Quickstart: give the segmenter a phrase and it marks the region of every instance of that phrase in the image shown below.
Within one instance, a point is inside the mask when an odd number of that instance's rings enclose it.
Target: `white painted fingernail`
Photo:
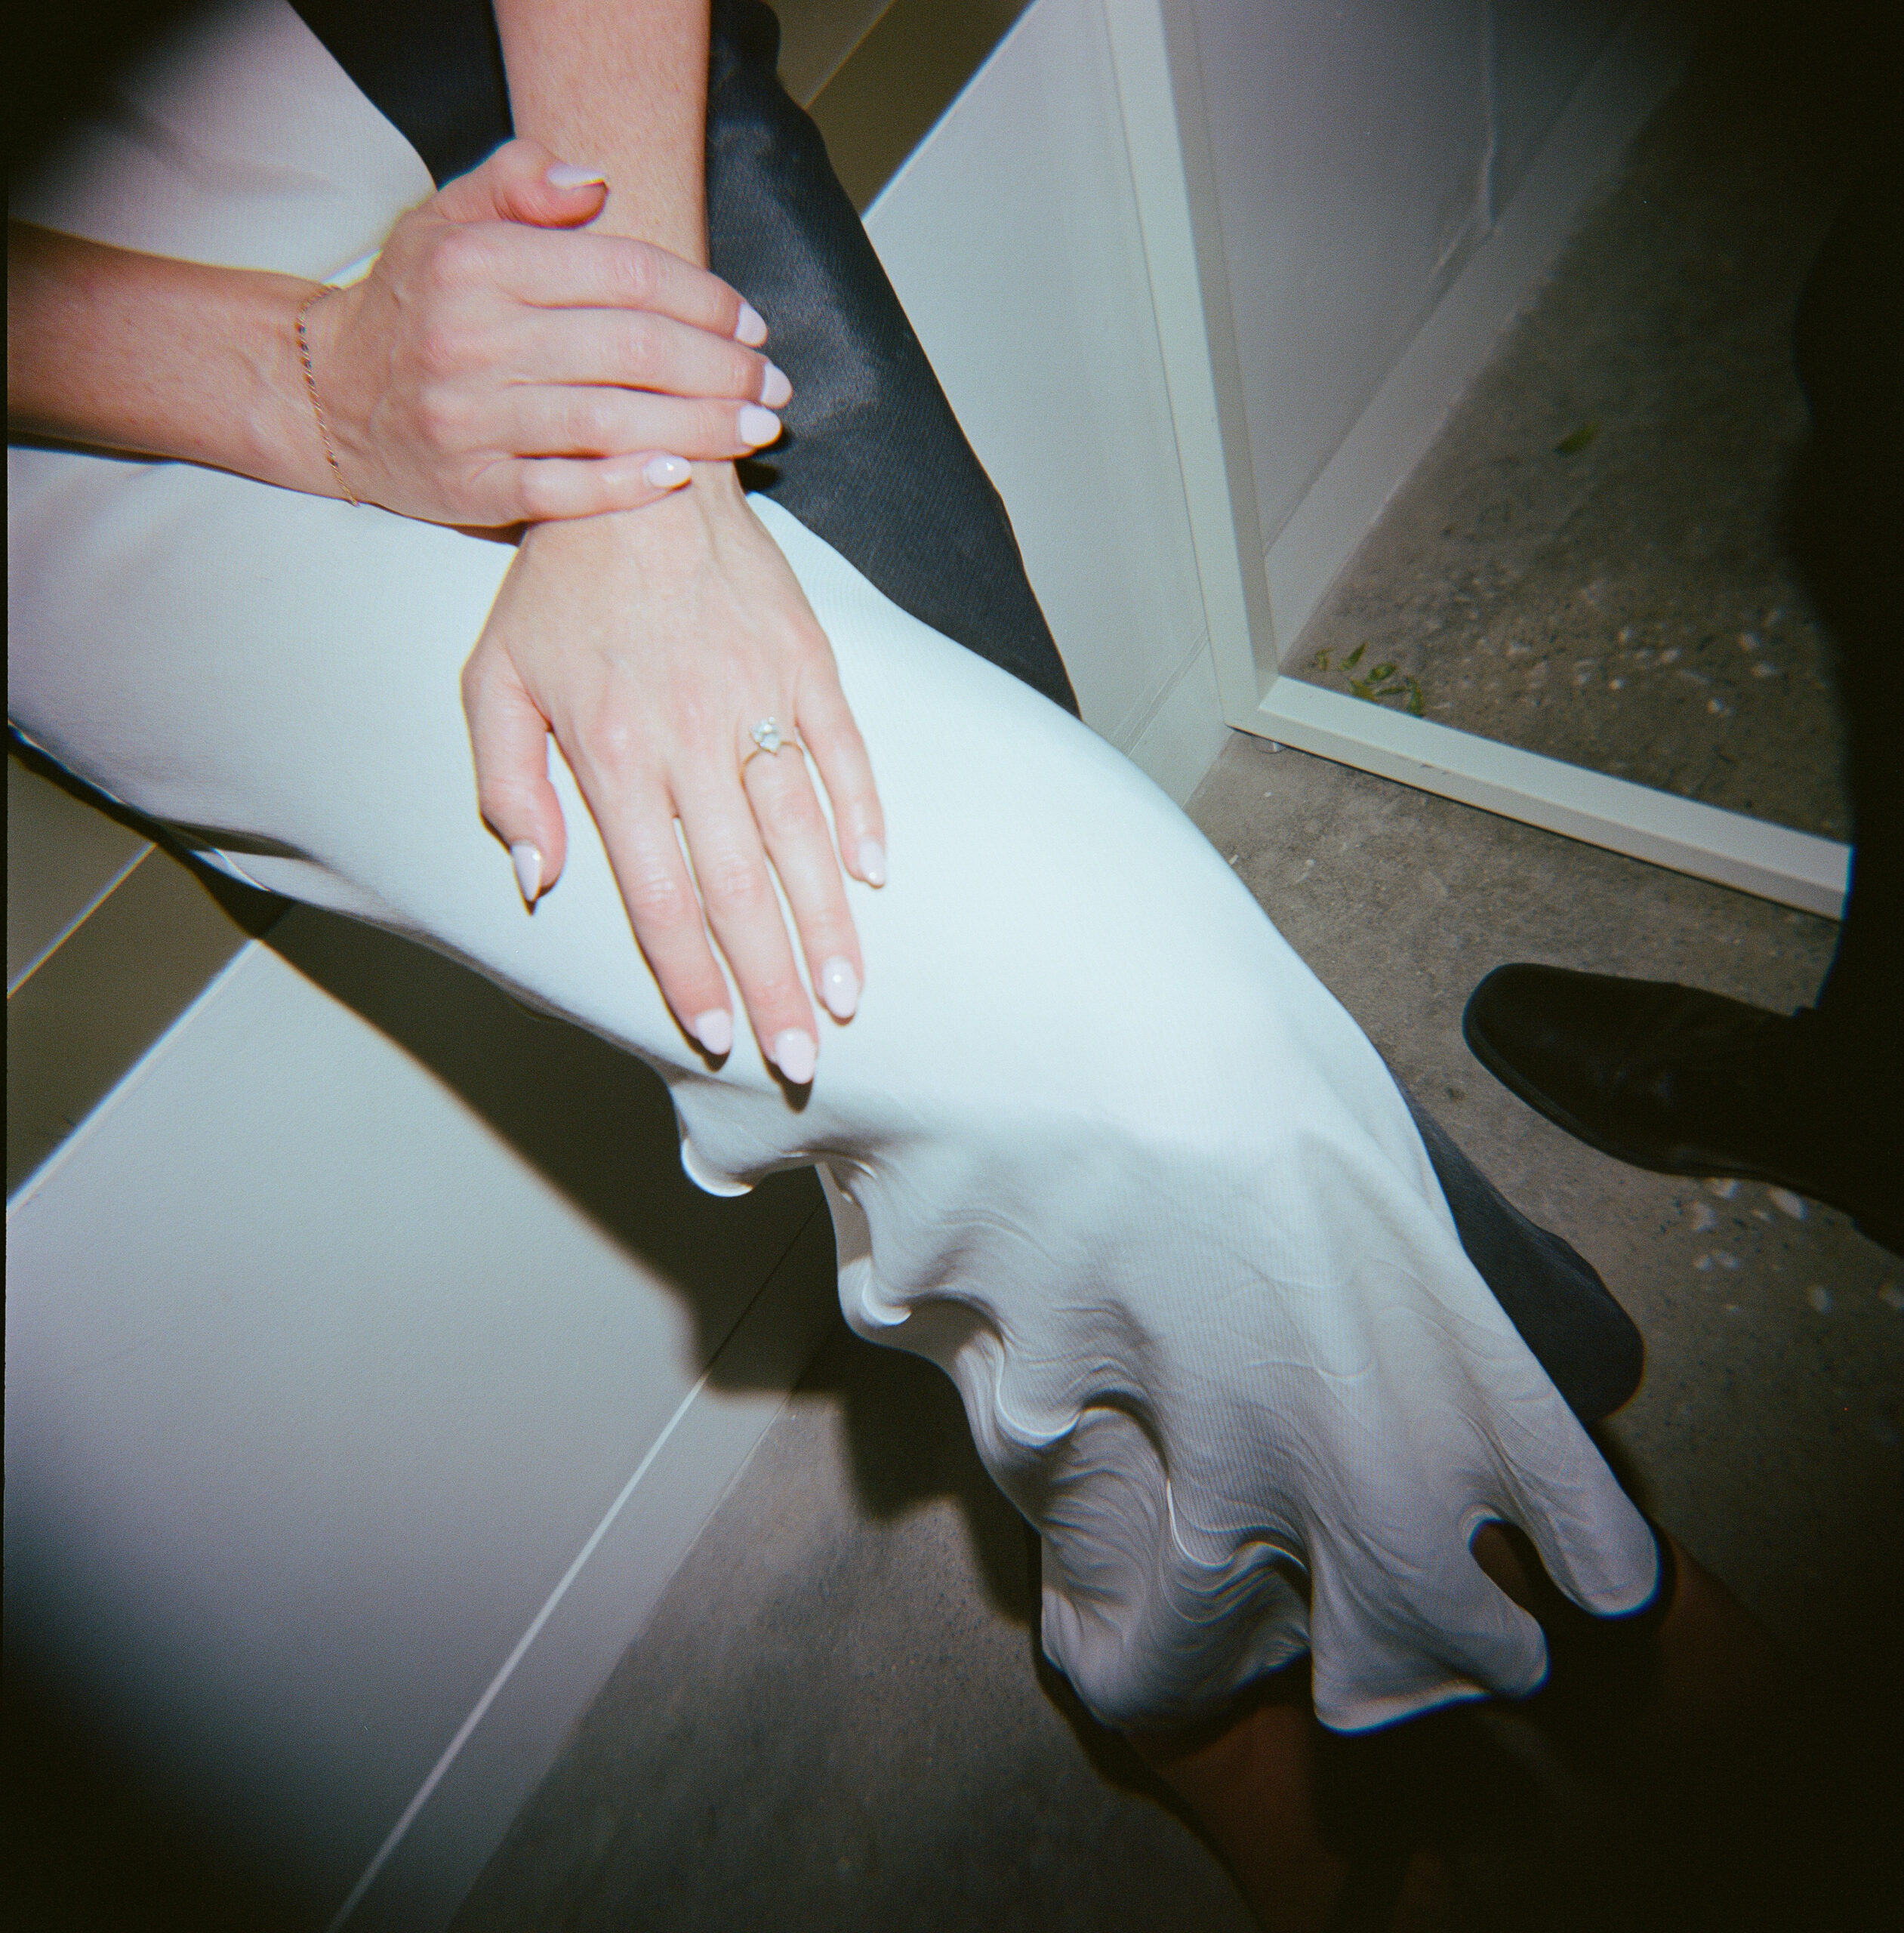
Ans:
[[[692,1023],[692,1031],[707,1053],[715,1058],[726,1056],[731,1050],[734,1037],[732,1016],[726,1010],[709,1010],[697,1017]]]
[[[762,447],[775,441],[781,431],[779,419],[769,411],[755,404],[746,404],[738,410],[738,429],[741,439],[752,447]]]
[[[742,298],[739,316],[734,333],[735,339],[746,347],[757,347],[766,340],[769,331],[765,320],[752,305]]]
[[[689,481],[692,475],[691,467],[684,459],[672,455],[658,455],[650,458],[643,468],[643,476],[650,486],[667,490],[676,488]]]
[[[511,844],[510,853],[519,891],[526,905],[532,908],[538,897],[542,877],[542,858],[538,848],[533,843],[525,841]]]
[[[862,840],[858,849],[858,861],[861,877],[868,883],[877,887],[883,886],[886,881],[886,855],[882,843],[867,837]]]
[[[602,171],[563,162],[556,162],[545,171],[545,180],[551,187],[566,190],[590,186],[607,186],[607,177]]]
[[[769,362],[766,365],[759,401],[769,409],[778,409],[788,401],[793,393],[790,381],[778,367]]]
[[[772,1057],[786,1080],[794,1086],[804,1086],[812,1081],[817,1059],[817,1043],[812,1036],[797,1028],[789,1028],[775,1036],[772,1046]]]
[[[836,1019],[843,1022],[851,1019],[855,1010],[861,990],[860,979],[851,962],[843,957],[833,957],[824,963],[819,972],[818,990],[823,1003]]]

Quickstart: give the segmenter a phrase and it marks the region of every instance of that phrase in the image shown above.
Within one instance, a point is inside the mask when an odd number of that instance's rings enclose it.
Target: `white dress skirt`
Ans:
[[[410,935],[640,1056],[668,1084],[689,1174],[719,1192],[806,1163],[819,1166],[838,1233],[842,1310],[858,1335],[929,1357],[956,1380],[984,1464],[1043,1539],[1043,1645],[1101,1719],[1135,1727],[1188,1720],[1308,1648],[1323,1719],[1359,1730],[1458,1697],[1529,1691],[1545,1667],[1540,1629],[1483,1577],[1468,1546],[1483,1519],[1520,1525],[1568,1595],[1601,1614],[1634,1609],[1656,1586],[1651,1533],[1466,1257],[1410,1117],[1379,1057],[1190,822],[1132,766],[1061,711],[903,613],[776,506],[756,504],[827,630],[879,780],[889,825],[889,886],[849,888],[867,970],[858,1016],[824,1031],[817,1076],[801,1105],[770,1074],[745,1028],[723,1065],[695,1052],[656,993],[577,788],[551,753],[571,837],[567,870],[531,917],[476,810],[458,677],[513,553],[502,544],[193,467],[29,448],[12,451],[11,717],[32,743],[242,880]],[[282,0],[235,0],[156,60],[15,207],[32,220],[153,252],[322,276],[374,251],[396,216],[430,192],[423,165]]]

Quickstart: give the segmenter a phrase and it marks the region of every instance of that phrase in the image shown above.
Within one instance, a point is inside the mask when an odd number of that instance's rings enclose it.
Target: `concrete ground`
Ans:
[[[608,1928],[1242,1929],[1250,1923],[1222,1869],[1118,1740],[1092,1727],[1037,1657],[1035,1550],[978,1466],[951,1389],[930,1369],[840,1333],[784,1413],[465,1907],[458,1933],[608,1933]],[[1825,1813],[1849,1820],[1854,1855],[1904,1712],[1897,1626],[1904,1594],[1904,1263],[1858,1235],[1843,1216],[1756,1185],[1671,1179],[1629,1169],[1574,1142],[1513,1099],[1466,1053],[1457,1022],[1468,991],[1496,963],[1524,959],[1687,982],[1782,1009],[1813,992],[1833,947],[1832,925],[1239,736],[1192,802],[1192,814],[1314,969],[1511,1200],[1587,1255],[1646,1333],[1646,1382],[1604,1435],[1634,1492],[1776,1634],[1807,1707],[1829,1714]],[[1781,122],[1773,146],[1805,162],[1795,180],[1738,156],[1768,112],[1765,66],[1708,54],[1343,584],[1317,635],[1333,666],[1365,635],[1422,681],[1429,713],[1795,825],[1843,832],[1826,649],[1780,547],[1782,469],[1801,424],[1783,356],[1795,289],[1843,176],[1843,152]],[[1511,1928],[1638,1924],[1541,1889],[1496,1894],[1478,1923]],[[1588,421],[1600,427],[1569,455],[1554,447]],[[1702,359],[1693,405],[1669,400]]]
[[[1378,701],[1596,769],[1838,839],[1848,837],[1831,649],[1786,541],[1789,479],[1809,422],[1793,362],[1793,326],[1802,285],[1856,168],[1862,125],[1845,107],[1841,64],[1855,41],[1800,29],[1748,31],[1705,45],[1683,85],[1636,141],[1625,168],[1585,214],[1555,270],[1531,295],[1488,364],[1289,655],[1287,669],[1308,681],[1390,695]]]

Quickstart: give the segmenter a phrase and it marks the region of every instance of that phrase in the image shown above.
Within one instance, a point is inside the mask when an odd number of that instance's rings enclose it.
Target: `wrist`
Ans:
[[[306,492],[358,503],[363,495],[346,467],[352,460],[344,448],[334,411],[341,388],[335,351],[350,292],[282,277],[269,292],[261,347],[254,368],[261,402],[254,417],[260,445],[257,460],[276,462],[272,479]]]
[[[524,534],[523,544],[533,548],[633,559],[644,567],[660,569],[707,547],[720,528],[730,527],[736,515],[748,516],[744,494],[732,462],[695,461],[691,482],[638,508],[531,524]]]

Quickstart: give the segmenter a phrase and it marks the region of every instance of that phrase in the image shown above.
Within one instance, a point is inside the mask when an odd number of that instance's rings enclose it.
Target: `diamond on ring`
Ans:
[[[756,748],[770,755],[775,754],[790,741],[782,734],[775,719],[770,716],[762,720],[752,728],[750,735]]]

